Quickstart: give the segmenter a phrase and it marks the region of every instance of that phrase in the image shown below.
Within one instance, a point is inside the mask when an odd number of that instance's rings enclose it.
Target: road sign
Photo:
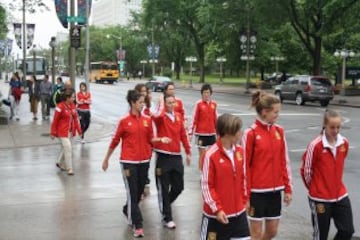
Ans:
[[[73,26],[70,30],[71,38],[71,47],[78,48],[80,47],[81,43],[81,27],[77,26]]]
[[[68,22],[73,23],[77,22],[84,23],[85,21],[85,17],[83,16],[68,16],[67,19]]]
[[[120,71],[122,72],[124,70],[124,66],[125,62],[121,60],[119,61],[118,62]]]

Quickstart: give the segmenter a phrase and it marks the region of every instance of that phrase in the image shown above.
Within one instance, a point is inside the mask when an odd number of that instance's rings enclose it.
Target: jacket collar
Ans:
[[[322,134],[322,139],[323,147],[332,149],[332,148],[340,146],[344,143],[344,139],[342,135],[340,134],[337,135],[337,140],[335,144],[335,146],[330,145],[330,144],[327,139],[325,133]]]

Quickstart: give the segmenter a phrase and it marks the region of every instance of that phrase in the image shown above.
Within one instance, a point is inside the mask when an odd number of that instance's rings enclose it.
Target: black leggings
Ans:
[[[90,124],[91,115],[90,111],[78,111],[82,133],[82,138],[84,138],[85,133],[87,130]]]

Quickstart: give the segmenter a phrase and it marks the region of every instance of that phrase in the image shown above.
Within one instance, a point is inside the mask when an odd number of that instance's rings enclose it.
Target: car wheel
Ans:
[[[304,105],[303,97],[302,93],[297,93],[296,95],[296,99],[295,100],[297,105]]]
[[[282,99],[281,92],[280,91],[276,91],[275,94],[279,99],[281,103],[282,101],[283,103],[283,97]]]
[[[329,102],[329,100],[321,100],[320,103],[321,106],[324,107],[328,106]]]

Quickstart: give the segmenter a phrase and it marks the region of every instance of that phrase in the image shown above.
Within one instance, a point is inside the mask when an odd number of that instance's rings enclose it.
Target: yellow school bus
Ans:
[[[98,62],[91,62],[90,65],[90,82],[101,83],[107,82],[111,84],[115,81],[117,81],[119,77],[119,72],[118,65],[114,62],[100,61]]]

